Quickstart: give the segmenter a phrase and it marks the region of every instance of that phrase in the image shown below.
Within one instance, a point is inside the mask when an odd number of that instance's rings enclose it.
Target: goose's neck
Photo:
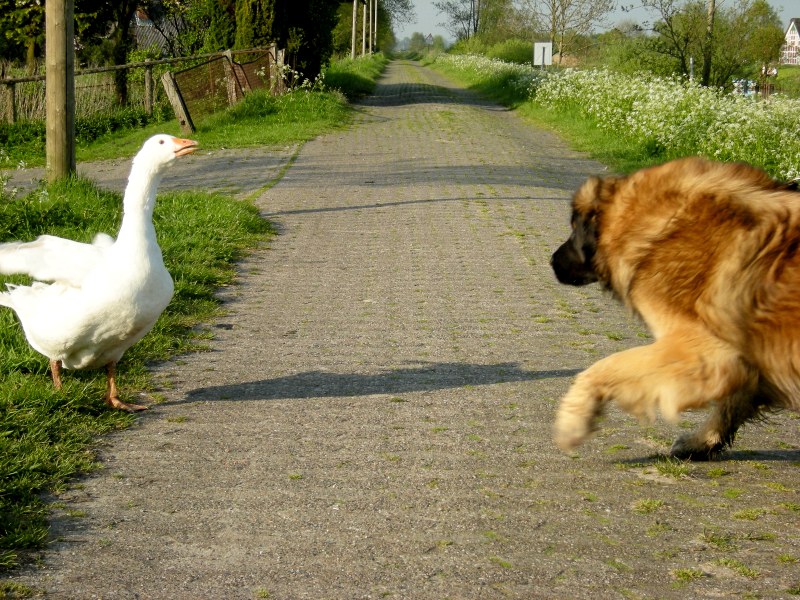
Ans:
[[[118,242],[125,242],[130,243],[155,241],[155,231],[152,221],[157,189],[161,179],[161,174],[141,166],[133,165],[125,192],[123,204],[123,216],[120,230],[118,236]]]

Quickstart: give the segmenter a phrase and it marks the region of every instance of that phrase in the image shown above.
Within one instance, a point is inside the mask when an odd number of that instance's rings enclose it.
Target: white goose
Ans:
[[[148,332],[171,300],[173,289],[172,279],[165,267],[152,220],[157,188],[165,170],[175,159],[196,150],[196,142],[162,134],[149,138],[134,158],[125,193],[122,223],[116,240],[101,232],[90,244],[44,235],[31,242],[13,242],[0,245],[0,274],[27,274],[35,280],[30,286],[7,285],[8,291],[0,293],[0,304],[12,308],[18,316],[28,341],[33,348],[50,359],[51,375],[56,388],[61,389],[60,368],[83,369],[106,367],[108,383],[105,401],[112,407],[131,412],[148,408],[119,400],[115,377],[116,365],[125,351]]]

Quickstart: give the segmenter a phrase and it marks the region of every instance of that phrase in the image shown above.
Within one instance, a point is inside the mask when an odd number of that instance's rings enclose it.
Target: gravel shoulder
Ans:
[[[414,598],[790,598],[800,585],[800,431],[797,415],[783,414],[743,429],[733,451],[716,463],[688,464],[660,460],[674,436],[703,419],[691,414],[682,423],[642,425],[612,410],[598,435],[571,457],[556,451],[549,432],[557,403],[577,372],[612,352],[647,343],[645,329],[595,286],[577,289],[557,285],[548,263],[551,252],[567,236],[570,195],[583,180],[605,168],[568,148],[560,139],[475,96],[415,62],[391,62],[374,95],[361,103],[353,126],[305,143],[278,184],[259,194],[256,204],[280,231],[270,247],[256,251],[241,263],[237,284],[221,291],[227,314],[209,327],[215,334],[210,351],[181,357],[154,369],[165,401],[141,416],[134,428],[102,439],[102,470],[73,484],[53,511],[52,542],[42,562],[15,574],[12,579],[56,599],[253,598],[295,599]],[[214,172],[197,156],[186,174],[172,171],[163,186],[223,185],[244,196],[264,188],[297,149],[252,149],[242,156],[229,150]]]

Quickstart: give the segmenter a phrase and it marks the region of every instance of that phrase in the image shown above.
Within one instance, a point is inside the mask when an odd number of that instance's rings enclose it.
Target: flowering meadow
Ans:
[[[651,156],[666,160],[688,155],[701,155],[722,161],[744,161],[762,168],[778,179],[789,180],[800,178],[800,101],[778,96],[762,100],[727,93],[719,89],[708,88],[677,78],[663,78],[644,74],[635,76],[602,70],[554,70],[548,71],[480,56],[443,54],[436,58],[437,65],[471,83],[501,82],[504,86],[517,92],[526,100],[549,109],[575,112],[592,121],[595,126],[646,149]]]

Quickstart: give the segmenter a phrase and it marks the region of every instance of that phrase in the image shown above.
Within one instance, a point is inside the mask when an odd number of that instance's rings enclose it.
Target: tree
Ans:
[[[241,49],[268,46],[275,38],[275,30],[276,6],[281,0],[236,0],[236,24],[235,47]]]
[[[410,23],[416,19],[412,0],[379,0],[378,14],[380,19],[382,12],[388,15],[390,24],[399,25],[405,23]]]
[[[21,51],[24,47],[24,54],[27,71],[31,74],[35,70],[37,50],[41,51],[44,43],[45,15],[44,6],[34,0],[22,0],[18,2],[14,0],[1,0],[0,5],[0,28],[7,44],[7,53],[10,53],[3,58],[19,57],[22,53]]]
[[[446,17],[447,21],[443,24],[458,40],[470,38],[478,31],[480,24],[482,0],[441,0],[433,2],[433,6]]]
[[[229,49],[233,47],[235,40],[235,31],[236,29],[235,20],[232,16],[235,3],[231,0],[222,1],[218,0],[206,0],[203,2],[204,12],[209,16],[209,24],[204,36],[202,50],[205,52],[215,52]]]
[[[691,1],[682,6],[678,0],[643,0],[644,6],[654,9],[658,12],[661,18],[653,26],[652,30],[655,35],[651,44],[651,49],[655,52],[672,58],[676,64],[675,70],[689,77],[692,67],[692,59],[696,56],[702,56],[701,44],[705,31],[704,25],[705,21],[702,3]]]
[[[44,54],[45,8],[43,0],[0,0],[0,58],[8,60],[24,60],[28,72],[32,74],[36,67],[36,59]],[[100,14],[106,9],[103,0],[76,0],[74,8],[74,27],[76,41],[80,42],[94,36],[103,18]],[[103,29],[103,34],[107,33],[107,29]]]
[[[133,47],[133,41],[130,30],[131,20],[139,3],[135,0],[120,0],[110,4],[109,16],[114,28],[110,37],[112,41],[112,56],[114,65],[122,65],[127,63],[128,55]],[[114,79],[117,103],[122,106],[128,105],[127,73],[123,70],[114,71]]]
[[[762,65],[777,59],[783,39],[783,31],[779,16],[765,0],[741,0],[727,8],[715,7],[712,37],[708,37],[709,5],[696,0],[680,4],[675,0],[647,0],[649,6],[658,10],[661,18],[653,26],[654,36],[649,40],[648,47],[651,52],[667,57],[672,61],[670,70],[686,76],[691,76],[691,62],[694,57],[703,57],[701,84],[729,88],[734,78],[754,77]]]
[[[305,77],[311,79],[318,75],[333,54],[333,32],[336,25],[339,0],[273,0],[275,8],[274,12],[273,39],[281,47],[287,49],[287,54],[291,53],[290,60]]]
[[[411,36],[408,50],[412,52],[420,53],[424,53],[427,49],[427,43],[426,38],[424,34],[420,32],[414,32]]]
[[[576,51],[578,41],[589,34],[596,26],[602,23],[607,16],[614,8],[614,0],[524,0],[525,5],[529,11],[534,21],[538,23],[553,45],[554,50],[558,55],[559,64],[565,55],[572,54]]]

